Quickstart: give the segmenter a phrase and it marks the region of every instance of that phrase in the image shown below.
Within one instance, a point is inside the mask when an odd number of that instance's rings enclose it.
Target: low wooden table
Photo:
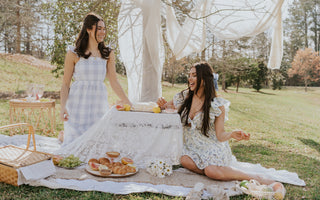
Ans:
[[[10,124],[25,122],[32,124],[36,132],[40,132],[46,135],[53,135],[55,131],[55,100],[50,99],[46,101],[27,101],[24,99],[13,99],[9,101],[10,109]]]

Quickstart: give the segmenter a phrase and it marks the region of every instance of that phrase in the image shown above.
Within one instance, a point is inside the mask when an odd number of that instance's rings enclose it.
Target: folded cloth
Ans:
[[[56,173],[56,169],[51,160],[46,160],[35,164],[24,167],[19,168],[18,171],[22,173],[19,174],[23,175],[24,179],[20,176],[19,175],[20,182],[20,184],[19,183],[19,179],[18,182],[19,186],[27,181],[37,180],[45,178],[52,175]]]

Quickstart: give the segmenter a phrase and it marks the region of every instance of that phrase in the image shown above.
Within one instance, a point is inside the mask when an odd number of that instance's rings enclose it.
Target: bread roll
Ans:
[[[59,163],[63,158],[63,157],[58,155],[54,155],[52,158],[52,160],[54,164],[54,165],[58,165]]]
[[[122,163],[126,165],[127,164],[133,164],[134,163],[132,159],[125,157],[124,156],[121,160]]]
[[[90,163],[88,162],[96,163],[100,164],[100,163],[97,159],[93,158],[92,158],[87,162]]]

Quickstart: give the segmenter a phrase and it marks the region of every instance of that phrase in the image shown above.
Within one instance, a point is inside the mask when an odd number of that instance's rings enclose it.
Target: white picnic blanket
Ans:
[[[223,182],[215,181],[203,176],[195,174],[187,170],[181,168],[172,172],[178,176],[188,178],[189,185],[186,187],[181,184],[173,185],[169,183],[175,179],[175,176],[163,179],[158,183],[169,181],[168,184],[154,184],[146,182],[139,182],[131,181],[125,182],[97,180],[93,177],[92,178],[85,173],[82,174],[83,177],[79,177],[75,179],[65,179],[58,176],[51,176],[47,178],[43,178],[38,180],[31,180],[35,178],[29,178],[30,180],[25,180],[25,183],[33,186],[43,186],[55,189],[56,188],[61,188],[72,189],[82,191],[98,191],[119,194],[125,194],[145,192],[161,193],[173,196],[187,196],[192,191],[192,187],[198,182],[202,182],[207,186],[220,184],[225,192],[228,196],[233,196],[242,194],[242,191],[236,189],[236,181]],[[288,183],[301,186],[305,186],[305,182],[299,178],[297,174],[283,170],[267,169],[258,164],[245,163],[236,161],[237,168],[242,169],[251,170],[251,172],[258,172],[263,173],[281,182]],[[49,153],[55,153],[60,147],[59,139],[36,135],[37,150]],[[4,146],[10,144],[24,148],[26,145],[27,135],[16,135],[11,137],[0,134],[0,146]],[[202,198],[207,198],[212,197],[216,194],[210,194],[207,190],[203,190]],[[79,171],[84,170],[80,167]]]

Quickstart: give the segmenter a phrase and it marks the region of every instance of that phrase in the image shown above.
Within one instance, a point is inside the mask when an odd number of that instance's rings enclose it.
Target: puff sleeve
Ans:
[[[173,98],[173,103],[176,108],[179,109],[180,107],[183,103],[188,94],[188,90],[184,90],[184,91],[177,93]]]
[[[214,119],[216,117],[220,116],[222,112],[219,107],[224,106],[225,110],[225,121],[229,120],[228,119],[228,114],[230,105],[230,101],[229,101],[225,99],[220,97],[216,97],[211,103],[211,109],[212,109],[210,113],[210,118]]]

